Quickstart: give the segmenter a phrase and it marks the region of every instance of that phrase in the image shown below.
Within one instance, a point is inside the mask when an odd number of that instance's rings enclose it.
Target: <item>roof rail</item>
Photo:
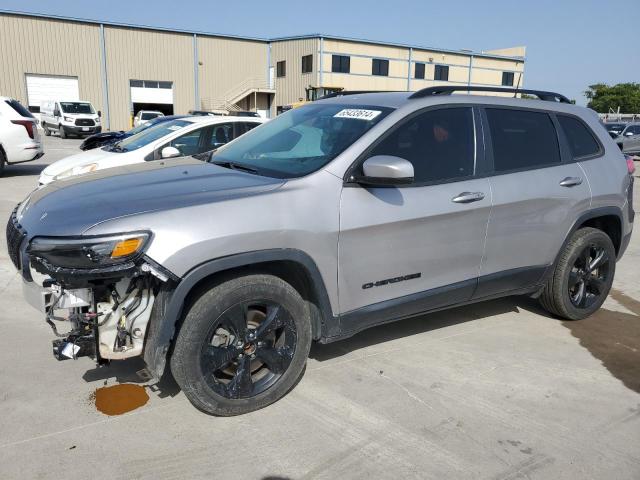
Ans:
[[[438,95],[449,95],[457,91],[478,92],[489,92],[510,93],[519,94],[536,95],[540,100],[564,103],[572,103],[569,99],[563,95],[558,93],[538,90],[511,88],[507,88],[484,86],[438,86],[425,88],[415,92],[408,98],[412,99]]]

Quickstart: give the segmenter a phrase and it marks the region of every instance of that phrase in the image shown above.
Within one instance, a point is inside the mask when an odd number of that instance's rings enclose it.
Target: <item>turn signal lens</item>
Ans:
[[[117,258],[127,256],[137,252],[143,242],[143,238],[128,238],[130,239],[123,240],[116,243],[113,249],[111,254],[111,258]]]

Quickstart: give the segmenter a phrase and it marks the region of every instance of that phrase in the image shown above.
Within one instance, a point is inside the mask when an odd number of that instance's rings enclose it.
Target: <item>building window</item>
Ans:
[[[285,77],[286,73],[286,61],[278,61],[276,67],[276,76],[279,77]]]
[[[130,80],[130,87],[144,88],[144,82],[141,80]]]
[[[441,65],[435,65],[435,67],[434,80],[447,81],[449,80],[449,66]]]
[[[372,59],[372,75],[379,76],[388,76],[389,68],[389,61],[380,59]]]
[[[350,57],[341,55],[332,55],[332,72],[341,73],[350,73]]]
[[[301,71],[303,74],[312,72],[313,68],[312,63],[313,65],[313,56],[311,55],[307,55],[302,57],[302,69]]]
[[[414,78],[419,79],[424,79],[425,77],[425,64],[423,63],[415,63],[415,65]]]
[[[503,72],[502,75],[502,86],[513,86],[514,84],[514,72]]]

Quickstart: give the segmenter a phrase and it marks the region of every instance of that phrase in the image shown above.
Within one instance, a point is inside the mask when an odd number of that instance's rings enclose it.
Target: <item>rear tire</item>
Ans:
[[[294,387],[303,374],[312,339],[310,311],[306,303],[293,287],[279,278],[269,275],[256,274],[234,278],[214,286],[200,295],[189,308],[177,338],[171,360],[171,370],[177,382],[193,405],[205,413],[221,416],[239,415],[263,408],[280,399]]]
[[[66,139],[67,137],[67,135],[65,131],[63,126],[61,125],[59,125],[59,130],[58,128],[59,136],[62,139]]]
[[[554,315],[567,320],[577,320],[585,318],[597,311],[605,300],[609,292],[614,279],[616,256],[615,249],[609,236],[601,230],[585,227],[575,232],[561,253],[552,275],[550,276],[540,297],[540,302],[544,309]]]

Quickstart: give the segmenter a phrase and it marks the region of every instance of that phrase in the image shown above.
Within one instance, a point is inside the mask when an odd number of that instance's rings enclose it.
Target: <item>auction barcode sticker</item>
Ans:
[[[364,120],[370,121],[377,117],[381,112],[381,111],[362,109],[344,109],[334,115],[334,118],[348,118]]]

